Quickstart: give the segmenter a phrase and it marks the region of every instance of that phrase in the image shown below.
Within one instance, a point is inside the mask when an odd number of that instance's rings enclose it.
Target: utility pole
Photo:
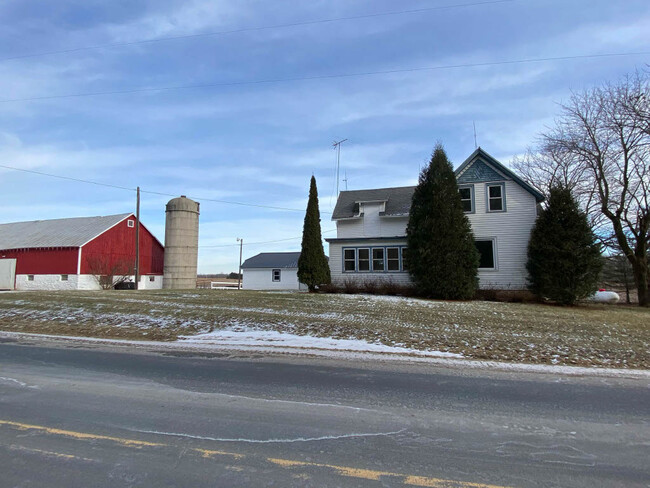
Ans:
[[[140,186],[137,187],[136,210],[135,235],[135,287],[136,291],[139,289],[140,271],[140,265],[139,267],[140,259],[139,239],[140,221]]]
[[[349,139],[346,139],[348,138],[338,141],[334,141],[333,146],[337,151],[337,156],[336,177],[336,188],[337,198],[339,194],[339,183],[340,161],[340,156],[341,144]]]
[[[242,274],[242,267],[241,269],[242,263],[243,242],[243,238],[237,238],[237,240],[240,244],[239,266],[238,279],[238,290],[242,289],[241,288]]]

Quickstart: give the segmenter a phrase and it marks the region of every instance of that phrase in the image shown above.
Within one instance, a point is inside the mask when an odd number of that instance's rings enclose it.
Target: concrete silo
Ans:
[[[168,201],[166,208],[165,243],[163,289],[196,289],[198,249],[199,215],[199,203],[183,196]]]

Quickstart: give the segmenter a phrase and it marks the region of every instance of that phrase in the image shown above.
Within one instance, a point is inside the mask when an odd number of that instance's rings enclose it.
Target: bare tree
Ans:
[[[129,259],[125,258],[116,260],[107,255],[92,255],[87,258],[88,268],[89,272],[97,282],[100,287],[105,290],[113,289],[118,284],[128,281],[134,273],[134,265]]]
[[[606,244],[613,249],[618,248],[631,264],[640,306],[650,306],[648,252],[650,241],[650,109],[650,77],[646,74],[637,73],[627,77],[617,84],[608,84],[580,93],[573,94],[568,103],[561,106],[562,112],[553,129],[542,135],[542,153],[550,155],[555,163],[566,161],[576,172],[585,188],[594,188],[590,191],[598,205],[590,209],[592,214],[599,213],[607,219],[610,230],[609,236],[602,236]],[[556,170],[561,173],[561,167]]]

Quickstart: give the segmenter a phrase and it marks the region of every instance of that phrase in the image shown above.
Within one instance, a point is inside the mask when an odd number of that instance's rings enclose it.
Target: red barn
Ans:
[[[0,224],[0,289],[100,289],[100,276],[132,276],[135,262],[135,216],[131,213],[107,216],[46,220]],[[162,288],[164,247],[148,229],[140,223],[140,288]]]

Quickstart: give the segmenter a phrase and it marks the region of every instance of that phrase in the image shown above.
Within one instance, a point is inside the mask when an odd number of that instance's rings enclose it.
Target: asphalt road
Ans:
[[[436,366],[381,364],[251,355],[174,353],[146,349],[98,347],[0,338],[0,487],[336,487],[340,486],[371,487],[409,486],[444,487],[650,487],[650,389],[646,380],[467,371]]]

